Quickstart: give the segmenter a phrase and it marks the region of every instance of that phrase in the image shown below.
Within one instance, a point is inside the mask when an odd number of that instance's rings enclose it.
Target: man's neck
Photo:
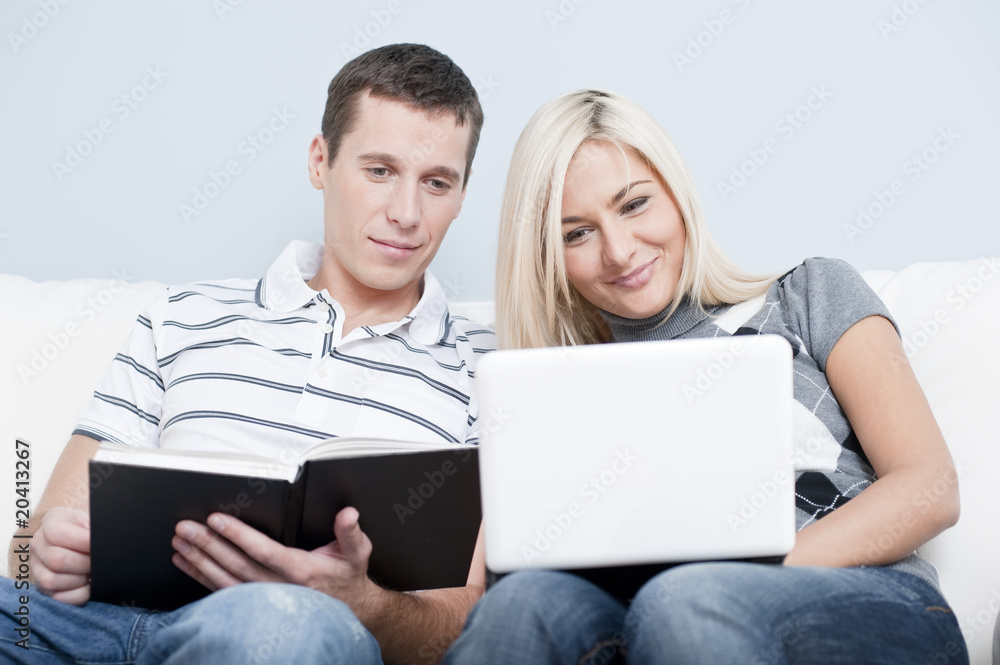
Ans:
[[[343,330],[345,336],[351,331],[362,326],[375,326],[389,322],[398,321],[411,312],[419,301],[423,291],[423,279],[397,290],[381,290],[367,287],[352,279],[339,279],[324,261],[317,274],[306,282],[313,289],[317,291],[326,290],[343,308],[345,315]]]

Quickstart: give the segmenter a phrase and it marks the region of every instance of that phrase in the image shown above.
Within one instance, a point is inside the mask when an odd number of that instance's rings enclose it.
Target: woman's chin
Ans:
[[[669,304],[669,302],[661,304],[659,303],[615,303],[614,308],[604,308],[613,314],[624,318],[638,320],[650,318],[662,312]]]

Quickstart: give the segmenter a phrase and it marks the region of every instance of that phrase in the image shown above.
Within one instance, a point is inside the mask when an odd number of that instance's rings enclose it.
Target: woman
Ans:
[[[691,177],[670,139],[652,118],[628,100],[604,91],[580,91],[553,100],[536,113],[519,139],[510,168],[502,213],[496,289],[500,346],[514,348],[743,334],[779,333],[792,344],[796,422],[796,544],[782,565],[743,563],[699,563],[676,566],[651,579],[630,601],[619,600],[573,574],[529,570],[505,577],[485,594],[444,662],[451,663],[747,663],[968,663],[968,654],[956,620],[939,592],[935,571],[914,550],[958,520],[957,476],[946,444],[911,369],[886,308],[852,268],[839,260],[811,259],[778,278],[746,274],[726,260],[707,231]]]

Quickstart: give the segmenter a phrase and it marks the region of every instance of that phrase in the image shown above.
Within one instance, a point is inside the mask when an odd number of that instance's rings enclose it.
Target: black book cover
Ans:
[[[369,576],[384,587],[400,591],[465,586],[481,519],[477,449],[464,447],[307,461],[294,484],[281,480],[129,465],[125,463],[91,462],[90,484],[92,600],[162,610],[174,609],[208,594],[208,590],[174,566],[172,540],[178,520],[189,519],[204,523],[211,512],[227,512],[275,539],[307,550],[333,541],[333,518],[340,509],[350,505],[359,509],[361,526],[374,545],[369,564]]]
[[[333,517],[341,508],[351,505],[359,510],[361,527],[374,544],[369,564],[369,576],[384,587],[400,591],[465,586],[481,520],[478,450],[470,447],[419,453],[419,460],[410,453],[352,458],[347,466],[342,459],[316,460],[307,463],[304,475],[303,519],[296,543],[301,549],[312,549],[331,541]]]

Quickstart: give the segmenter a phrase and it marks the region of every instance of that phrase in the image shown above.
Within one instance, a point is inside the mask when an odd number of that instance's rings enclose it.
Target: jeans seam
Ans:
[[[611,658],[607,662],[613,662],[616,655],[627,656],[627,649],[624,642],[623,635],[620,631],[613,636],[607,639],[598,641],[591,649],[582,655],[578,661],[578,665],[584,665],[590,659],[597,655],[606,646],[613,646]]]
[[[128,665],[136,662],[141,649],[144,645],[149,631],[148,625],[150,620],[156,619],[160,612],[144,612],[137,616],[130,633],[126,656]]]

